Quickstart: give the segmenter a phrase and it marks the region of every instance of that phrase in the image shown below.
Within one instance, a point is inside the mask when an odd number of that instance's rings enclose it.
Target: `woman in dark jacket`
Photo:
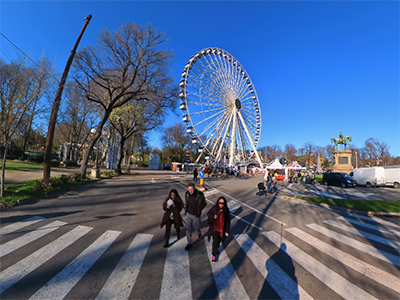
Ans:
[[[165,225],[166,226],[165,235],[165,242],[163,247],[169,247],[169,241],[171,229],[172,224],[174,224],[177,234],[177,239],[180,240],[180,227],[183,227],[183,220],[180,213],[184,207],[184,204],[176,189],[173,189],[169,192],[168,196],[164,201],[162,205],[165,212],[160,226],[161,228]]]
[[[216,258],[219,254],[219,249],[220,243],[224,241],[229,234],[230,230],[230,214],[225,197],[220,196],[214,206],[213,205],[207,214],[209,227],[208,236],[208,242],[212,236],[213,240],[212,251],[212,262],[216,262],[218,258]]]

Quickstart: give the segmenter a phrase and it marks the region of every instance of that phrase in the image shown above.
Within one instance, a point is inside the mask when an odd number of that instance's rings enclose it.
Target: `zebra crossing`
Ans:
[[[298,270],[313,276],[312,285],[323,291],[328,290],[339,298],[348,299],[400,299],[400,225],[394,223],[362,216],[348,216],[324,221],[324,226],[312,223],[306,224],[304,228],[287,227],[282,235],[272,231],[261,231],[257,239],[246,233],[232,234],[228,247],[241,249],[250,265],[272,288],[281,299],[319,299],[318,294],[307,284],[302,285],[296,278]],[[65,299],[73,288],[81,283],[82,279],[116,240],[122,232],[113,230],[107,230],[90,243],[75,257],[71,257],[68,263],[44,285],[39,286],[26,299]],[[151,247],[155,247],[152,234],[137,233],[121,257],[96,294],[92,299],[129,299],[134,288],[147,253]],[[14,263],[0,270],[0,296],[28,275],[33,274],[43,265],[89,233],[94,228],[78,225]],[[190,251],[184,251],[186,239],[180,239],[166,250],[159,247],[161,251],[167,251],[164,264],[159,299],[193,299]],[[232,261],[232,250],[223,248],[216,264],[211,262],[211,244],[205,239],[199,243],[204,243],[217,292],[216,299],[252,299],[257,291],[249,291],[246,280],[250,280],[251,276],[239,276]],[[35,216],[0,228],[0,258],[5,259],[16,251],[66,226],[66,222],[56,221],[40,226],[40,222],[46,222],[45,218]],[[289,274],[287,268],[275,261],[272,255],[278,250],[284,252],[290,259],[293,266],[293,274]],[[340,274],[322,259],[324,254],[343,266],[345,271]],[[366,284],[372,285],[372,289],[387,291],[383,297],[364,288]],[[25,233],[3,243],[2,239],[21,230]],[[353,254],[361,253],[368,258],[368,262],[362,259]],[[29,227],[35,224],[41,227],[29,231]],[[8,295],[8,299],[13,297],[20,299],[18,295]],[[260,294],[258,298],[267,298],[267,295]]]

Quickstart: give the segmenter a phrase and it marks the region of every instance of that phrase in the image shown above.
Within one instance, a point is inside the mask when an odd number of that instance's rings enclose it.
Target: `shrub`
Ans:
[[[42,163],[44,162],[44,157],[42,156],[28,156],[28,159],[27,160],[31,162]]]
[[[77,161],[70,160],[66,160],[64,163],[66,167],[77,167]]]
[[[51,167],[60,167],[60,161],[59,161],[55,159],[54,159],[52,160],[51,161]]]
[[[70,182],[76,181],[80,181],[82,180],[82,176],[81,173],[77,172],[75,172],[68,175],[68,177]]]

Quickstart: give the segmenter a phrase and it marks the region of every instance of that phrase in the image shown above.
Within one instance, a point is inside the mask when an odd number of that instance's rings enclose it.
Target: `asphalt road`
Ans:
[[[147,170],[138,175],[122,176],[93,183],[55,199],[46,200],[1,212],[0,241],[1,268],[0,273],[0,299],[124,299],[324,299],[399,299],[400,257],[400,233],[399,218],[370,218],[327,209],[299,200],[291,200],[274,195],[260,197],[255,195],[257,183],[262,180],[262,176],[222,179],[205,179],[209,186],[205,194],[209,204],[204,211],[202,221],[202,232],[206,233],[207,225],[204,215],[221,194],[227,198],[232,214],[231,235],[227,240],[217,263],[210,263],[209,243],[204,239],[195,242],[190,252],[183,250],[186,244],[185,237],[178,241],[171,237],[173,244],[168,250],[163,248],[164,230],[159,227],[163,213],[161,204],[171,188],[176,188],[182,197],[186,189],[180,182],[186,174]]]

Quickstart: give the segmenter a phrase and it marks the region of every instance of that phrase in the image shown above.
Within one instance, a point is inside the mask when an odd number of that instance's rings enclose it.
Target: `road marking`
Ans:
[[[240,209],[240,203],[239,203],[234,200],[232,200],[228,202],[227,205],[230,211],[230,213],[235,213],[235,212],[239,207]]]
[[[66,225],[68,223],[59,221],[56,221],[41,227],[35,230],[24,235],[14,239],[4,244],[0,244],[0,258],[24,246],[57,229],[62,226]]]
[[[262,232],[266,237],[274,243],[277,247],[281,248],[282,244],[285,244],[287,248],[286,253],[294,260],[331,289],[341,296],[345,299],[354,300],[378,299],[364,291],[327,267],[312,257],[301,250],[284,238],[274,232],[270,231],[268,232]]]
[[[190,282],[189,251],[184,250],[186,242],[185,239],[180,239],[172,247],[168,248],[167,255],[165,263],[162,283],[160,295],[160,299],[166,300],[175,299],[192,299],[191,280]]]
[[[109,247],[120,234],[122,232],[108,230],[103,234],[79,255],[60,272],[54,277],[44,286],[35,293],[29,300],[35,300],[50,299],[54,300],[59,299],[63,299],[99,258]]]
[[[286,226],[286,224],[276,219],[275,218],[260,211],[241,201],[240,201],[229,195],[217,189],[215,190],[217,190],[222,194],[229,198],[234,200],[241,204],[242,205],[247,207],[251,209],[268,218],[275,221],[276,222],[284,226]]]
[[[369,233],[365,231],[359,230],[353,227],[348,226],[344,224],[330,220],[327,220],[323,222],[325,223],[348,232],[364,237],[370,240],[376,241],[380,243],[400,250],[400,244],[392,240]]]
[[[335,259],[340,262],[360,273],[399,293],[400,293],[400,289],[399,278],[388,273],[374,266],[362,261],[357,258],[334,247],[320,240],[301,230],[297,228],[290,228],[285,230],[302,240],[310,245]]]
[[[393,227],[400,228],[400,225],[396,224],[393,223],[388,221],[376,218],[375,218],[364,216],[354,214],[350,214],[350,216],[351,216],[361,219],[377,223],[387,226],[391,226]]]
[[[306,226],[327,236],[336,240],[344,244],[375,257],[389,263],[400,267],[399,257],[397,256],[378,249],[370,245],[365,244],[349,237],[327,229],[326,228],[316,224],[310,224]]]
[[[242,234],[234,236],[236,240],[249,258],[262,275],[264,277],[277,293],[281,299],[285,300],[300,299],[305,300],[313,298],[305,291],[289,276],[281,268],[246,234]]]
[[[249,298],[233,267],[230,263],[230,261],[226,253],[223,249],[223,247],[221,244],[220,249],[220,254],[217,263],[211,263],[211,266],[218,292],[219,299],[239,299],[243,300]],[[204,239],[206,245],[209,261],[212,262],[212,240],[208,242]]]
[[[398,224],[391,222],[386,221],[381,219],[365,216],[354,214],[350,214],[350,216],[352,216],[369,221],[371,221],[379,224],[382,225],[390,226],[400,228],[400,224]]]
[[[0,228],[0,236],[2,236],[18,230],[25,227],[29,226],[39,221],[44,220],[44,218],[38,216],[34,216],[34,217],[18,222]]]
[[[1,272],[0,273],[0,294],[5,290],[17,282],[37,268],[44,263],[49,260],[57,254],[77,240],[84,235],[89,232],[92,228],[84,226],[77,226],[77,227],[45,246]]]
[[[149,234],[137,234],[129,246],[127,250],[113,271],[95,300],[112,299],[129,299],[130,295],[139,273],[142,264],[151,242],[153,235]]]
[[[215,189],[212,190],[204,192],[204,194],[206,197],[211,195],[219,193],[219,191]]]
[[[382,228],[378,226],[370,224],[357,221],[350,218],[343,217],[339,217],[336,219],[347,221],[355,225],[357,225],[371,229],[372,229],[379,232],[384,234],[388,234],[393,235],[397,237],[400,237],[400,233],[399,231]]]

